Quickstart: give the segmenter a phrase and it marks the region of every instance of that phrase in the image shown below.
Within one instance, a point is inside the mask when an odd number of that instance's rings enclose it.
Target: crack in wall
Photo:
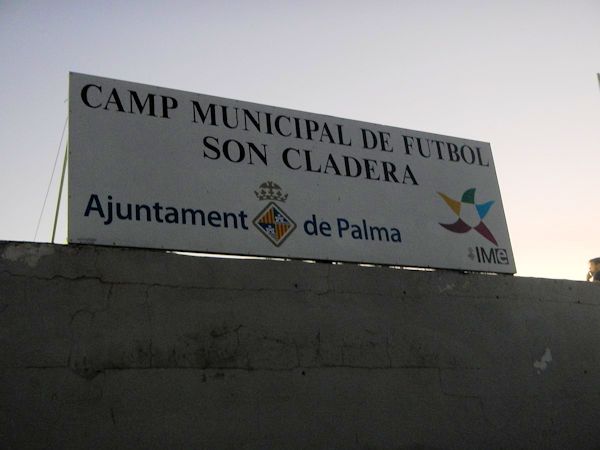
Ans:
[[[10,277],[19,278],[28,280],[47,281],[64,281],[68,282],[89,281],[96,281],[101,284],[113,285],[117,286],[121,285],[126,286],[147,286],[151,288],[161,288],[179,290],[196,290],[224,292],[286,292],[309,293],[314,293],[315,291],[311,289],[299,289],[292,284],[287,288],[266,288],[214,286],[202,286],[198,285],[192,286],[180,285],[165,283],[128,282],[122,281],[106,280],[99,276],[82,275],[71,277],[59,274],[52,275],[47,277],[36,275],[16,274],[6,270],[0,270],[0,275],[6,275]]]
[[[90,328],[90,324],[94,321],[96,314],[107,312],[110,308],[114,285],[110,285],[104,297],[104,304],[98,308],[89,307],[78,309],[70,315],[69,327],[70,333],[70,342],[67,363],[68,367],[74,372],[85,378],[94,378],[99,372],[92,367],[87,354],[75,356],[81,350],[80,347],[85,347],[85,337]],[[84,320],[82,329],[76,331],[76,325],[80,320]],[[79,319],[86,316],[90,317],[89,320]]]
[[[200,367],[192,366],[188,367],[163,365],[154,367],[149,367],[144,365],[127,367],[106,367],[95,370],[93,377],[85,376],[74,370],[69,366],[57,365],[40,366],[30,365],[19,367],[3,367],[0,370],[10,370],[14,371],[27,370],[68,370],[90,381],[98,375],[105,374],[111,372],[146,371],[162,371],[166,370],[181,371],[220,372],[240,372],[257,373],[262,372],[287,373],[305,371],[353,370],[368,371],[398,371],[429,370],[436,371],[446,369],[441,367],[412,365],[387,367],[387,365],[381,366],[366,366],[346,364],[324,364],[322,365],[302,365],[290,367],[258,367],[236,366],[222,366]],[[447,394],[449,397],[453,394]]]

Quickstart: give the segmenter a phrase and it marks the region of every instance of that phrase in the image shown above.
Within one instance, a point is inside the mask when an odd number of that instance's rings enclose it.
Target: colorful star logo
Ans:
[[[456,222],[449,224],[440,223],[440,225],[450,231],[457,233],[466,233],[473,229],[486,239],[496,245],[498,245],[495,238],[483,221],[484,217],[488,214],[492,206],[496,202],[490,201],[479,204],[475,203],[475,188],[471,188],[464,192],[460,201],[455,200],[440,192],[438,193],[458,218]]]

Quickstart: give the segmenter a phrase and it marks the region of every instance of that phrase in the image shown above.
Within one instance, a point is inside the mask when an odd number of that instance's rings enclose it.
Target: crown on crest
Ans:
[[[259,200],[272,200],[276,201],[285,202],[288,196],[287,192],[284,194],[280,186],[270,180],[261,184],[258,190],[254,192],[256,196]]]

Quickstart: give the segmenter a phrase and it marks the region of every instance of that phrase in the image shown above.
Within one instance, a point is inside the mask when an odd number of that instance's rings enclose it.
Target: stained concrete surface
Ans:
[[[0,448],[145,448],[252,449],[279,448],[365,449],[600,448],[600,286],[589,283],[439,271],[426,271],[268,260],[243,260],[197,257],[147,250],[5,242],[0,244]]]

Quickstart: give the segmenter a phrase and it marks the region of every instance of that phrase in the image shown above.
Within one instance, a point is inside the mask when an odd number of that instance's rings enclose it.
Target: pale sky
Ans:
[[[597,204],[600,157],[600,90],[597,77],[600,67],[600,0],[490,1],[201,1],[0,1],[0,149],[2,157],[0,167],[1,240],[33,241],[67,114],[68,72],[72,71],[381,124],[490,142],[494,159],[519,276],[584,280],[589,258],[600,256],[600,209]],[[36,240],[50,241],[60,172],[58,166]],[[66,242],[66,218],[61,213],[57,242]]]

